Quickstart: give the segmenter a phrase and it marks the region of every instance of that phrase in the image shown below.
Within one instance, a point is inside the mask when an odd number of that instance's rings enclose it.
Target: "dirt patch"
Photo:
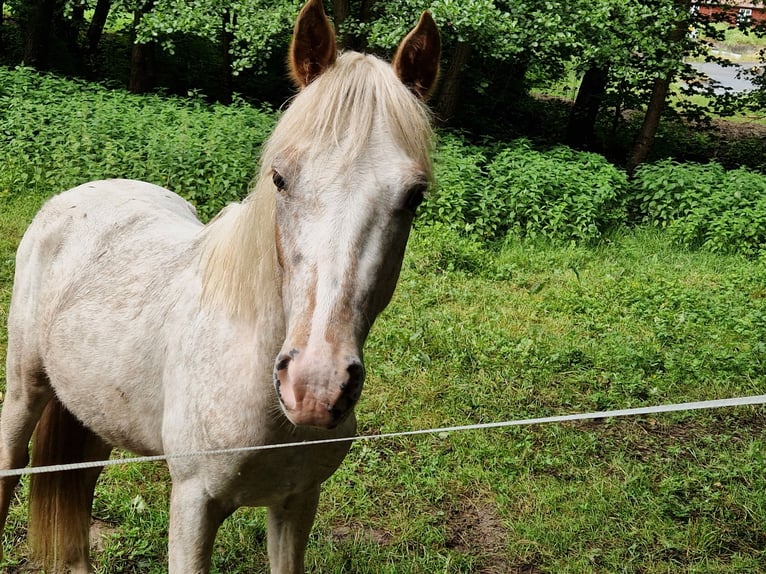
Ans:
[[[709,418],[702,420],[698,417],[677,421],[673,421],[661,416],[655,417],[637,417],[630,419],[600,419],[572,423],[575,427],[599,434],[602,439],[600,443],[604,453],[622,450],[630,457],[648,464],[659,456],[669,456],[677,460],[683,459],[696,460],[696,443],[703,441],[699,448],[706,448],[706,442],[711,437],[723,437],[729,446],[740,444],[743,449],[752,436],[762,436],[766,431],[766,409],[755,407],[743,408],[733,411],[720,410],[712,412]],[[671,455],[666,454],[673,448],[680,446],[687,447]]]
[[[447,514],[445,526],[446,546],[455,550],[475,557],[478,565],[477,574],[538,574],[542,572],[533,564],[509,564],[506,548],[508,533],[495,507],[489,501],[478,501],[466,498],[457,501]]]
[[[352,524],[334,527],[332,533],[333,540],[340,541],[358,540],[375,544],[382,546],[387,546],[392,541],[392,534],[388,531],[382,529],[366,528],[360,525]]]
[[[534,564],[529,563],[517,564],[509,561],[507,551],[508,531],[494,505],[486,500],[474,500],[468,497],[457,498],[449,507],[444,517],[445,547],[474,558],[476,565],[475,574],[541,574],[541,570]],[[339,542],[359,541],[384,546],[395,544],[394,535],[385,529],[366,527],[356,523],[335,526],[332,530],[332,537]]]
[[[97,519],[92,519],[89,535],[91,555],[92,556],[96,553],[104,552],[105,547],[105,541],[119,530],[118,528],[104,521]]]

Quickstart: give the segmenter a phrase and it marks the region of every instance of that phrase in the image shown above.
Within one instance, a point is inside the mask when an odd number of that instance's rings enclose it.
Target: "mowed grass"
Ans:
[[[361,435],[764,393],[766,384],[766,261],[678,250],[658,229],[633,229],[591,248],[512,239],[490,251],[441,227],[415,228],[395,298],[374,327],[364,352],[369,374],[358,410]],[[356,443],[340,470],[327,482],[308,550],[307,570],[328,573],[492,573],[673,572],[746,573],[766,571],[766,410],[760,406],[731,409],[393,439]],[[98,572],[166,572],[168,478],[162,463],[109,468],[102,476],[95,505]],[[222,526],[214,551],[214,572],[267,572],[264,510],[241,509]],[[0,316],[5,317],[9,300],[13,250],[40,200],[14,196],[0,206]],[[21,488],[3,539],[8,573],[24,568],[25,490]],[[0,337],[0,355],[4,356],[5,332]]]

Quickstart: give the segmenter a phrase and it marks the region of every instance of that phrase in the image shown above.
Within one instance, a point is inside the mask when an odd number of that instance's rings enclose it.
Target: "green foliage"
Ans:
[[[442,134],[435,160],[436,186],[420,210],[419,225],[440,225],[482,244],[502,241],[508,234],[580,242],[597,240],[622,223],[649,224],[667,228],[672,237],[685,246],[757,256],[764,245],[764,175],[744,170],[725,171],[719,164],[678,164],[666,161],[642,166],[629,188],[624,173],[596,155],[560,147],[538,152],[525,141],[480,147],[451,132]],[[274,115],[239,102],[231,106],[208,105],[198,99],[140,97],[76,81],[65,81],[24,69],[0,69],[0,198],[28,194],[46,196],[93,179],[120,177],[141,179],[172,188],[193,202],[206,220],[227,203],[244,197],[256,172],[259,149],[274,124]]]
[[[697,165],[693,164],[681,165],[668,161],[644,166],[637,172],[635,186],[636,192],[634,197],[638,204],[638,212],[643,221],[667,227],[671,236],[687,247],[699,247],[716,252],[730,252],[753,256],[764,253],[766,242],[766,177],[762,174],[743,169],[726,171],[718,164]]]
[[[610,164],[601,155],[576,151],[563,147],[544,152],[533,151],[524,141],[496,155],[488,170],[496,196],[504,200],[505,219],[507,228],[531,237],[541,236],[561,240],[588,241],[595,240],[624,221],[624,197],[627,190],[627,176]]]
[[[685,56],[711,59],[709,36],[722,35],[720,30],[688,13],[688,2],[680,0],[553,0],[542,2],[527,0],[402,0],[383,2],[338,1],[324,3],[331,14],[336,6],[345,19],[338,23],[342,43],[378,53],[390,53],[425,8],[431,11],[442,33],[445,86],[460,84],[463,101],[446,120],[474,129],[483,122],[495,124],[485,127],[506,130],[514,115],[519,115],[519,96],[530,87],[546,87],[571,72],[578,75],[596,66],[608,73],[609,84],[602,108],[612,107],[616,124],[624,110],[644,108],[656,77],[682,77],[671,89],[678,91],[703,90],[691,67],[682,63]],[[114,68],[127,69],[131,58],[125,46],[134,40],[155,43],[165,51],[155,64],[157,84],[183,95],[190,89],[204,89],[208,96],[228,98],[231,74],[240,76],[234,83],[235,91],[279,104],[286,92],[270,88],[283,78],[283,68],[275,65],[288,45],[291,27],[302,0],[113,0],[108,28],[121,31],[122,46],[105,37],[98,54],[83,54],[84,38],[96,0],[63,0],[53,3],[53,17],[61,57],[52,65],[57,69],[100,77],[126,79],[127,73],[113,74]],[[673,100],[665,110],[701,121],[709,120],[711,109],[726,114],[746,106],[760,106],[764,90],[759,90],[750,98],[734,98],[708,91],[710,105],[701,106],[688,98]],[[12,31],[19,25],[23,36],[34,2],[6,0],[14,15]],[[5,57],[14,64],[20,62],[24,38],[5,33]],[[459,69],[450,66],[457,43],[470,47],[469,63]],[[671,31],[686,30],[691,25],[699,34],[697,41],[683,33],[679,41]],[[203,54],[187,48],[189,42],[206,48]],[[134,27],[134,12],[145,12]],[[437,92],[435,99],[440,105],[446,101]]]
[[[151,11],[145,14],[136,30],[139,41],[159,41],[165,50],[171,52],[175,49],[174,36],[179,33],[203,38],[218,42],[224,30],[231,38],[230,46],[232,70],[236,75],[247,69],[263,71],[262,67],[276,48],[285,48],[296,16],[302,4],[301,0],[288,0],[277,2],[262,0],[233,1],[211,0],[192,2],[173,0],[158,0]]]
[[[636,172],[633,186],[634,192],[632,199],[635,204],[634,209],[641,222],[666,227],[678,219],[686,216],[699,206],[705,197],[709,197],[720,184],[726,172],[719,164],[713,163],[707,165],[691,164],[679,164],[669,159],[660,162],[640,166]]]
[[[434,160],[435,167],[436,189],[432,191],[427,200],[420,208],[419,217],[422,222],[441,222],[453,229],[463,232],[470,232],[479,227],[479,234],[485,230],[484,222],[477,206],[486,192],[486,177],[483,167],[486,161],[484,153],[479,147],[468,144],[461,137],[446,132],[440,137],[438,150]]]
[[[30,193],[49,195],[90,180],[120,177],[140,179],[171,188],[196,204],[202,217],[208,218],[229,202],[243,198],[256,171],[260,146],[270,132],[274,119],[272,114],[257,110],[240,102],[232,106],[208,105],[199,100],[136,96],[74,81],[64,81],[25,69],[10,70],[0,67],[0,162],[4,167],[0,172],[0,194],[8,196]]]
[[[469,274],[479,274],[488,270],[487,262],[490,258],[484,245],[472,235],[461,233],[453,227],[440,222],[436,222],[429,226],[428,232],[420,234],[422,247],[421,252],[427,254],[423,257],[417,259],[417,264],[423,272],[436,274],[461,272]]]
[[[370,46],[390,50],[396,47],[404,35],[408,32],[423,10],[429,10],[440,28],[444,41],[450,44],[454,42],[470,43],[476,47],[483,56],[498,60],[503,60],[520,52],[524,43],[519,41],[520,36],[529,33],[529,23],[524,21],[525,12],[520,5],[509,10],[505,3],[492,0],[403,0],[403,1],[377,3],[375,17],[366,21],[352,20],[345,24],[346,28],[365,38]]]
[[[523,140],[499,151],[489,163],[481,149],[467,144],[456,136],[446,135],[441,140],[436,160],[437,188],[422,208],[421,221],[439,221],[453,229],[470,234],[484,241],[500,240],[509,232],[535,237],[539,236],[565,241],[591,241],[599,238],[606,232],[624,221],[624,197],[627,190],[627,179],[625,174],[595,154],[574,151],[563,147],[544,152],[534,150]]]
[[[670,237],[686,247],[756,256],[762,253],[766,244],[766,175],[742,168],[727,171],[719,164],[681,164],[667,160],[641,166],[630,184],[623,171],[608,163],[602,156],[559,147],[546,151],[533,150],[525,139],[508,146],[497,144],[485,148],[470,144],[456,134],[446,133],[441,137],[436,157],[436,186],[421,208],[418,221],[425,225],[437,224],[482,243],[496,242],[507,236],[542,237],[560,241],[588,242],[600,239],[626,224],[659,226],[667,229]],[[450,253],[456,262],[466,261],[460,253]]]

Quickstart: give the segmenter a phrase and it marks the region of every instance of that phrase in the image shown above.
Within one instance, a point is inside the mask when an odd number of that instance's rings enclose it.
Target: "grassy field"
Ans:
[[[724,30],[724,38],[714,42],[715,48],[723,53],[735,54],[747,61],[755,62],[759,61],[759,53],[766,45],[766,39],[753,33],[746,34],[735,28],[734,29],[723,23],[720,23],[715,25],[720,30]]]
[[[487,233],[483,245],[464,237],[469,224],[475,237],[488,218],[509,218],[508,197],[537,190],[543,208],[591,226],[585,206],[594,189],[621,187],[625,200],[662,204],[721,196],[722,182],[707,176],[720,168],[701,166],[657,170],[657,189],[617,184],[612,168],[588,156],[528,150],[513,171],[509,156],[477,149],[445,134],[438,153],[439,192],[424,208],[412,237],[396,296],[371,333],[365,353],[369,376],[358,409],[361,434],[369,434],[764,393],[766,389],[766,254],[754,248],[745,256],[683,249],[670,238],[677,222],[648,218],[646,227],[607,229],[585,245],[508,237]],[[741,573],[766,572],[766,408],[746,407],[725,410],[393,439],[355,444],[346,462],[327,483],[308,553],[309,572],[370,574],[391,573]],[[274,123],[275,114],[245,106],[209,106],[198,100],[137,96],[21,70],[0,69],[0,386],[4,383],[5,325],[17,242],[44,197],[92,178],[130,176],[168,186],[197,203],[204,218],[243,194],[255,170],[258,149]],[[169,483],[164,464],[113,467],[103,474],[94,508],[95,559],[99,574],[165,572]],[[224,524],[215,547],[214,571],[236,574],[266,572],[264,511],[243,508]],[[728,237],[734,227],[756,238],[766,229],[766,203],[728,202],[723,206],[703,204],[694,214],[711,212],[710,227]],[[26,489],[21,487],[3,538],[6,573],[29,572],[25,561]],[[751,175],[738,172],[731,196],[746,199],[759,189]]]
[[[630,231],[590,248],[511,239],[493,252],[440,228],[418,228],[414,233],[395,300],[377,323],[365,348],[369,375],[358,411],[361,434],[365,434],[762,393],[766,387],[766,261],[678,250],[653,228]],[[725,573],[766,571],[766,409],[745,407],[726,410],[394,439],[356,444],[341,469],[328,481],[309,547],[308,571],[331,573],[497,573],[666,572]],[[162,463],[109,468],[102,477],[95,505],[98,572],[165,572],[168,480]],[[264,512],[246,508],[229,519],[220,532],[214,555],[216,573],[266,572]],[[0,211],[0,318],[7,312],[14,247],[40,199],[7,198]],[[24,571],[25,491],[21,489],[3,540],[7,572]]]

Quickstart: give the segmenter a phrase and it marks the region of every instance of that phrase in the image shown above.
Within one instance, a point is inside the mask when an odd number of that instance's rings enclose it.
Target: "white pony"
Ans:
[[[301,89],[265,146],[259,178],[251,195],[203,227],[188,203],[168,190],[139,181],[113,180],[85,184],[50,199],[34,219],[19,246],[13,295],[8,320],[7,390],[0,421],[0,469],[20,468],[28,464],[28,444],[36,427],[32,465],[104,459],[114,445],[141,454],[178,453],[354,435],[354,410],[365,376],[361,349],[373,321],[388,302],[395,287],[414,212],[431,177],[429,115],[423,103],[437,76],[440,50],[439,33],[427,12],[402,42],[392,64],[356,52],[337,54],[335,37],[320,0],[309,0],[297,20],[289,57],[291,76]],[[268,506],[268,551],[272,573],[303,573],[304,553],[316,510],[320,486],[342,462],[349,445],[342,443],[230,455],[172,459],[168,462],[172,483],[169,536],[170,574],[208,573],[214,539],[221,522],[240,505]],[[101,469],[36,475],[30,488],[30,550],[47,571],[90,572],[88,530],[95,483]],[[17,478],[0,479],[0,523],[4,525]]]

